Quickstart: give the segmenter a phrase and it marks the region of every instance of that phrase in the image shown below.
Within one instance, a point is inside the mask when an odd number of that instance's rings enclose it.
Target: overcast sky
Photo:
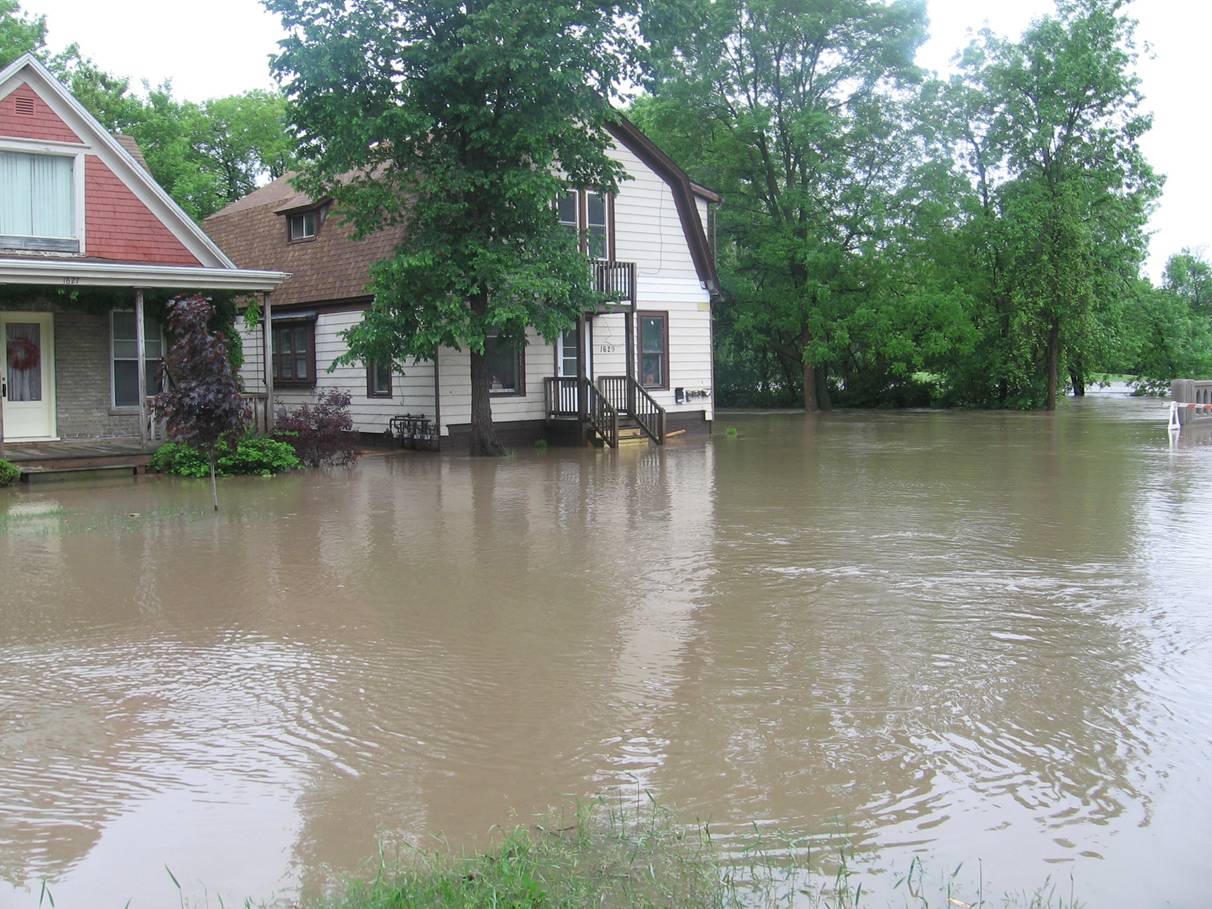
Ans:
[[[73,40],[106,71],[131,77],[133,84],[171,80],[177,95],[194,101],[273,85],[266,62],[282,32],[276,20],[255,0],[207,0],[203,2],[167,2],[163,0],[20,0],[23,10],[47,16],[50,48],[57,51]],[[1212,33],[1212,4],[1187,0],[1138,0],[1131,9],[1140,21],[1138,38],[1150,46],[1155,59],[1142,59],[1140,67],[1147,107],[1155,116],[1153,131],[1143,141],[1144,150],[1156,169],[1167,176],[1165,193],[1153,218],[1150,272],[1157,279],[1167,256],[1185,246],[1212,248],[1212,195],[1203,158],[1208,152],[1210,133],[1199,97],[1208,89],[1199,73],[1207,73],[1207,36]],[[928,0],[931,38],[918,55],[921,66],[946,73],[951,56],[967,42],[969,32],[987,25],[999,33],[1017,36],[1033,17],[1050,11],[1049,0]]]

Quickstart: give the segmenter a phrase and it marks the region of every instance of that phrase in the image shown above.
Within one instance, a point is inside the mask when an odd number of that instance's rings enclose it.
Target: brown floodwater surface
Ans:
[[[222,482],[223,512],[212,515],[205,482],[154,479],[0,490],[0,906],[35,906],[45,880],[59,908],[176,905],[169,867],[191,901],[314,894],[336,875],[360,872],[384,841],[486,843],[493,828],[584,797],[649,790],[686,822],[707,818],[724,849],[754,826],[854,846],[876,906],[916,855],[937,871],[983,878],[986,894],[1035,888],[1049,877],[1093,906],[1209,906],[1212,796],[1212,429],[1169,443],[1161,403],[1108,395],[1067,403],[1059,414],[858,412],[823,415],[721,415],[717,437],[645,450],[524,451],[500,462],[418,454],[366,458],[357,468]]]

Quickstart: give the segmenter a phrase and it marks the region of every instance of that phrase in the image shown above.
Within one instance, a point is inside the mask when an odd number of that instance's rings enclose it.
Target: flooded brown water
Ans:
[[[35,906],[44,879],[60,908],[176,905],[166,864],[197,901],[314,892],[330,875],[358,871],[382,837],[415,841],[438,831],[461,843],[570,799],[646,787],[688,821],[709,818],[722,843],[752,825],[854,841],[877,889],[919,854],[934,868],[981,867],[987,894],[1034,887],[1050,875],[1094,906],[1208,906],[1212,818],[1212,431],[1168,444],[1160,403],[1102,396],[1071,404],[1059,415],[948,413],[723,416],[740,434],[655,450],[523,452],[501,463],[414,454],[366,459],[357,469],[223,483],[224,513],[210,515],[205,483],[157,479],[0,492],[0,906]]]

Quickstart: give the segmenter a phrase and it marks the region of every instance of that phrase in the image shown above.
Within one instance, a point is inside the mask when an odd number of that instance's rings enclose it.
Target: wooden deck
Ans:
[[[23,481],[39,475],[68,474],[89,471],[137,472],[145,468],[155,445],[144,448],[138,439],[114,439],[110,440],[77,440],[50,442],[4,443],[3,457],[21,469]]]

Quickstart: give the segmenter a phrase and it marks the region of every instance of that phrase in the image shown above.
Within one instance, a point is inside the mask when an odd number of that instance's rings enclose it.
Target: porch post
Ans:
[[[137,353],[137,376],[138,406],[141,446],[146,449],[148,441],[148,433],[146,403],[147,390],[146,375],[146,345],[144,315],[144,297],[142,289],[136,289],[134,302],[135,310]]]
[[[635,394],[634,390],[635,370],[635,357],[634,352],[635,332],[634,306],[627,309],[624,314],[625,320],[625,347],[627,388],[626,397],[629,415],[635,413]]]
[[[262,293],[264,360],[264,381],[266,394],[265,405],[265,429],[267,433],[273,431],[274,419],[274,409],[273,405],[274,385],[271,302],[271,294],[267,291]]]
[[[585,320],[584,313],[579,313],[577,319],[577,375],[578,383],[577,387],[578,417],[582,433],[587,419],[587,403],[585,343]]]

